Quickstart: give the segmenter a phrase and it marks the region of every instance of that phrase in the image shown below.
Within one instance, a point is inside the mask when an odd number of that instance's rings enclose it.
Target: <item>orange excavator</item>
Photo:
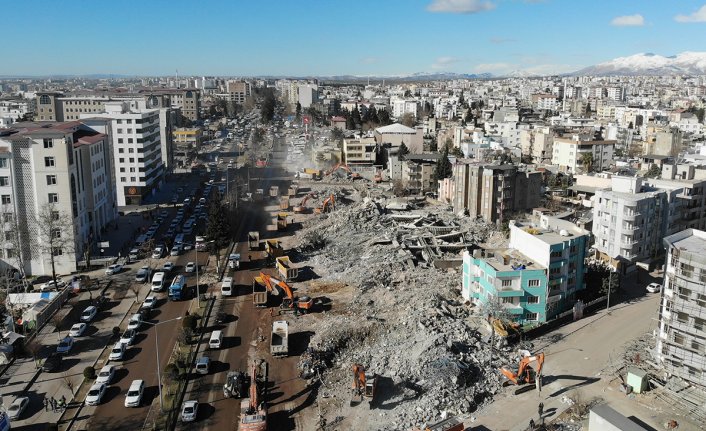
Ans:
[[[360,174],[353,172],[346,164],[340,163],[336,165],[333,168],[328,171],[325,172],[326,177],[327,176],[331,175],[339,169],[342,169],[347,172],[351,179],[357,179],[361,178]]]
[[[261,272],[260,277],[263,281],[267,289],[271,294],[275,294],[275,286],[279,287],[285,293],[285,297],[282,302],[282,307],[293,309],[297,312],[306,313],[312,309],[314,304],[313,298],[307,296],[303,296],[299,298],[296,298],[293,293],[292,288],[285,282],[268,275]]]
[[[311,192],[310,193],[306,195],[298,205],[293,208],[294,213],[303,213],[307,211],[306,204],[309,199],[313,197],[315,198],[317,193]]]
[[[520,386],[526,384],[534,384],[538,392],[541,392],[542,380],[542,371],[545,355],[543,352],[531,356],[530,352],[525,350],[522,358],[520,361],[517,373],[512,372],[504,367],[500,369],[501,373],[513,384]]]
[[[243,399],[241,403],[241,417],[239,430],[244,431],[266,431],[267,427],[267,412],[265,403],[259,401],[257,373],[257,369],[253,364],[251,371],[251,381],[249,391],[249,398]]]
[[[374,399],[378,376],[376,375],[366,374],[363,366],[359,364],[353,364],[352,368],[353,370],[353,386],[352,384],[353,394],[350,403],[351,406],[355,406],[360,404],[364,398],[368,398],[370,402]]]
[[[316,214],[319,214],[327,212],[330,208],[331,211],[335,209],[335,198],[333,194],[332,194],[324,200],[321,206],[316,208],[315,211]]]

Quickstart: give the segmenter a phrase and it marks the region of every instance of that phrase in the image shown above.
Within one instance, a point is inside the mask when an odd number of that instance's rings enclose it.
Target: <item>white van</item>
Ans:
[[[165,273],[163,272],[156,272],[153,277],[152,280],[151,287],[151,291],[158,292],[163,290],[164,286],[164,281]]]
[[[143,380],[134,380],[131,384],[126,395],[125,401],[124,403],[125,407],[139,407],[141,403],[145,385]]]
[[[212,349],[220,349],[223,337],[222,331],[220,330],[216,330],[211,333],[211,335],[209,339],[209,348]]]
[[[222,281],[221,288],[221,295],[224,297],[229,297],[233,295],[233,278],[231,277],[224,277]]]

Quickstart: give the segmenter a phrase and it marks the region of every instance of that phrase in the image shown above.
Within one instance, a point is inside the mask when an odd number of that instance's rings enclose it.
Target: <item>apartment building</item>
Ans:
[[[437,162],[443,155],[439,153],[427,153],[423,154],[407,154],[401,162],[401,178],[408,190],[413,194],[421,194],[431,192],[436,192],[438,189],[438,184],[433,180],[433,175]]]
[[[534,171],[525,171],[512,164],[500,165],[489,165],[476,163],[466,160],[456,161],[453,167],[454,191],[453,206],[455,213],[468,213],[469,217],[474,218],[479,217],[488,222],[502,223],[509,220],[513,213],[530,210],[540,206],[541,199],[542,173]]]
[[[567,221],[547,216],[541,216],[533,222],[522,223],[510,221],[510,243],[508,248],[499,249],[475,250],[472,256],[468,251],[463,254],[462,293],[463,298],[482,306],[492,303],[501,308],[516,321],[521,323],[544,322],[569,309],[574,305],[577,292],[585,288],[583,277],[589,237],[588,232]]]
[[[142,90],[138,93],[143,97],[146,102],[146,108],[150,109],[159,108],[169,108],[180,109],[182,116],[191,121],[200,121],[201,117],[200,113],[201,109],[201,91],[195,88],[183,88],[181,89],[172,89]]]
[[[197,127],[193,128],[176,128],[173,132],[173,140],[174,144],[183,147],[187,147],[192,144],[196,149],[200,146],[203,139],[202,132],[201,128]]]
[[[22,269],[26,275],[48,275],[52,273],[51,255],[53,255],[57,274],[67,274],[77,270],[77,262],[82,261],[87,250],[95,254],[101,231],[117,217],[115,187],[113,182],[110,137],[79,122],[22,122],[2,131],[0,135],[0,207],[3,219],[4,240],[0,249],[0,260],[13,267]],[[48,233],[46,219],[49,215],[67,224]],[[51,250],[48,235],[54,235],[60,245]]]
[[[318,102],[318,85],[314,84],[302,84],[297,86],[297,101],[300,103],[301,107],[305,109],[310,107],[314,104]]]
[[[706,232],[694,229],[687,229],[664,238],[664,244],[667,249],[665,274],[659,314],[659,335],[656,345],[656,359],[668,376],[676,376],[702,388],[706,387],[706,286],[703,281],[706,277]]]
[[[411,128],[398,123],[395,123],[390,125],[379,127],[374,130],[374,136],[377,143],[381,145],[384,144],[389,144],[393,147],[398,147],[403,143],[405,144],[411,153],[421,153],[423,150],[423,136],[421,128],[417,129]]]
[[[251,84],[246,81],[240,81],[230,80],[226,82],[226,100],[241,104],[245,103],[248,97],[251,97]]]
[[[598,172],[608,169],[613,166],[616,140],[594,140],[592,136],[588,134],[574,134],[569,137],[554,137],[552,146],[553,150],[552,164],[557,165],[562,172],[573,173],[573,174],[586,171],[584,164],[584,154],[590,154],[592,158],[592,170]]]
[[[416,119],[419,114],[419,104],[418,100],[393,97],[390,100],[391,113],[393,118],[397,119],[401,118],[405,114],[412,114]]]
[[[136,105],[130,102],[106,102],[104,113],[92,115],[91,118],[101,118],[110,119],[110,125],[103,133],[110,134],[113,144],[113,154],[117,194],[117,205],[121,206],[132,205],[140,205],[145,197],[149,196],[155,188],[159,187],[163,180],[165,168],[162,156],[160,117],[160,109],[146,109],[144,101]]]
[[[553,156],[553,150],[554,134],[550,126],[539,126],[534,128],[519,131],[520,146],[523,156],[529,157],[533,163],[550,163]]]
[[[373,165],[376,161],[377,150],[377,145],[374,138],[370,137],[363,137],[365,138],[353,139],[343,139],[343,151],[345,163],[350,165],[357,164]]]

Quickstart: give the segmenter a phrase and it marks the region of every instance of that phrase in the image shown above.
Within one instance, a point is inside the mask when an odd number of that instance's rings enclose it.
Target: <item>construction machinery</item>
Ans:
[[[361,178],[360,174],[357,173],[352,171],[348,165],[341,163],[337,164],[333,168],[328,171],[326,171],[325,176],[327,176],[331,175],[337,171],[337,170],[341,169],[347,172],[348,176],[352,179],[357,179]]]
[[[335,208],[335,198],[333,194],[332,194],[324,200],[321,206],[316,208],[315,211],[316,214],[319,214],[334,210]]]
[[[303,213],[307,211],[306,204],[309,199],[313,197],[315,198],[317,193],[311,192],[305,196],[300,203],[300,204],[294,207],[293,210],[296,213]]]
[[[359,405],[365,398],[372,402],[375,394],[377,384],[378,376],[374,374],[366,374],[365,369],[361,364],[353,364],[352,368],[353,372],[353,386],[352,384],[353,394],[350,403],[351,406]]]
[[[268,288],[262,277],[256,276],[253,281],[253,302],[254,306],[259,307],[265,307],[268,301],[267,292]]]
[[[277,186],[271,186],[269,190],[269,194],[270,198],[278,198],[279,196],[279,187]]]
[[[292,266],[289,256],[283,256],[276,258],[275,264],[279,274],[282,279],[287,282],[295,280],[298,276],[298,268]]]
[[[260,400],[260,392],[266,388],[266,382],[262,382],[258,381],[257,368],[253,365],[251,372],[251,378],[248,398],[244,398],[241,402],[241,418],[239,424],[239,430],[244,431],[266,431],[267,427],[267,413],[266,404]]]
[[[512,384],[520,386],[526,384],[534,384],[538,392],[541,391],[542,381],[542,370],[545,357],[544,353],[542,352],[532,356],[529,351],[522,350],[522,359],[520,360],[517,373],[514,372],[503,367],[500,371]],[[522,390],[518,390],[518,392],[522,392]]]
[[[283,357],[288,355],[288,322],[283,320],[281,320],[272,322],[271,343],[271,353],[273,357]]]
[[[282,196],[279,201],[279,206],[280,210],[286,211],[289,210],[290,204],[290,200],[289,196]]]
[[[288,188],[288,192],[287,196],[291,198],[296,197],[298,190],[299,186],[295,184],[293,184]]]
[[[288,214],[284,212],[281,212],[277,214],[276,225],[277,223],[277,230],[280,231],[285,231],[287,228],[287,218]]]
[[[245,372],[239,371],[229,371],[227,374],[223,389],[224,397],[229,398],[241,398],[246,396],[247,392],[247,376]]]
[[[284,292],[285,296],[282,301],[281,307],[291,309],[298,313],[306,313],[312,309],[314,305],[314,301],[311,297],[303,296],[298,298],[294,296],[292,288],[285,282],[268,275],[261,272],[260,276],[269,291],[270,291],[274,294],[277,288],[281,289]]]
[[[284,254],[284,250],[281,245],[281,243],[277,240],[271,239],[265,241],[265,250],[267,254],[270,258],[274,259]]]

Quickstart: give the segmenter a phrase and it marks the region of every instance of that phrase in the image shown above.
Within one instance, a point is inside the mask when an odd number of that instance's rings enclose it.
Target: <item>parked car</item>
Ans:
[[[82,336],[85,331],[87,327],[87,323],[77,323],[72,326],[68,334],[72,337],[78,337]]]
[[[46,358],[42,364],[42,370],[46,372],[53,372],[59,369],[61,362],[62,357],[59,353],[53,352]]]
[[[80,321],[88,323],[89,322],[90,322],[96,317],[98,309],[94,306],[88,306],[82,313],[80,317]]]
[[[141,327],[143,319],[142,315],[138,313],[135,313],[130,319],[128,323],[127,329],[132,329],[136,331],[137,330]]]
[[[152,257],[152,258],[157,259],[161,258],[164,252],[164,249],[161,247],[157,247],[153,250]]]
[[[106,385],[103,383],[95,383],[90,387],[85,400],[86,404],[92,406],[99,405],[106,391]]]
[[[139,407],[141,403],[144,389],[144,380],[134,380],[131,384],[126,395],[125,401],[124,403],[125,407]]]
[[[152,309],[156,306],[158,299],[154,296],[149,296],[147,297],[146,297],[142,305],[141,304],[141,308]]]
[[[185,401],[181,412],[181,418],[182,422],[194,422],[197,416],[198,406],[198,401],[194,400]]]
[[[647,292],[653,293],[657,293],[660,292],[661,288],[661,284],[654,282],[652,283],[650,283],[646,288]]]
[[[121,264],[112,264],[105,270],[106,275],[113,275],[118,273],[122,271],[123,267]]]
[[[195,365],[195,369],[197,373],[202,374],[208,374],[210,370],[210,358],[205,356],[203,356],[198,358]]]
[[[66,286],[66,282],[62,280],[58,279],[56,281],[52,280],[49,281],[45,283],[41,284],[39,288],[40,292],[47,292],[62,289]]]
[[[145,282],[149,280],[150,273],[151,271],[149,266],[145,265],[140,268],[137,272],[135,276],[135,281],[140,282]]]
[[[127,329],[122,335],[119,341],[127,346],[131,346],[134,342],[135,337],[137,332],[133,329]]]
[[[29,402],[29,397],[19,397],[14,400],[10,406],[7,411],[8,415],[11,420],[15,420],[19,419],[28,406]]]
[[[175,245],[171,250],[170,252],[170,256],[178,256],[182,251],[182,245]]]
[[[174,263],[172,262],[165,262],[162,268],[164,272],[170,272],[174,267]]]
[[[126,350],[126,345],[119,341],[114,345],[109,355],[109,360],[115,361],[122,360],[124,356],[124,354]]]
[[[67,336],[62,339],[57,346],[56,351],[56,353],[61,354],[66,354],[70,353],[74,343],[74,339],[70,336]]]
[[[113,379],[115,375],[115,365],[105,365],[98,373],[96,381],[97,383],[110,384]]]
[[[188,273],[192,273],[195,271],[196,265],[194,262],[188,262],[185,267],[185,272]]]

